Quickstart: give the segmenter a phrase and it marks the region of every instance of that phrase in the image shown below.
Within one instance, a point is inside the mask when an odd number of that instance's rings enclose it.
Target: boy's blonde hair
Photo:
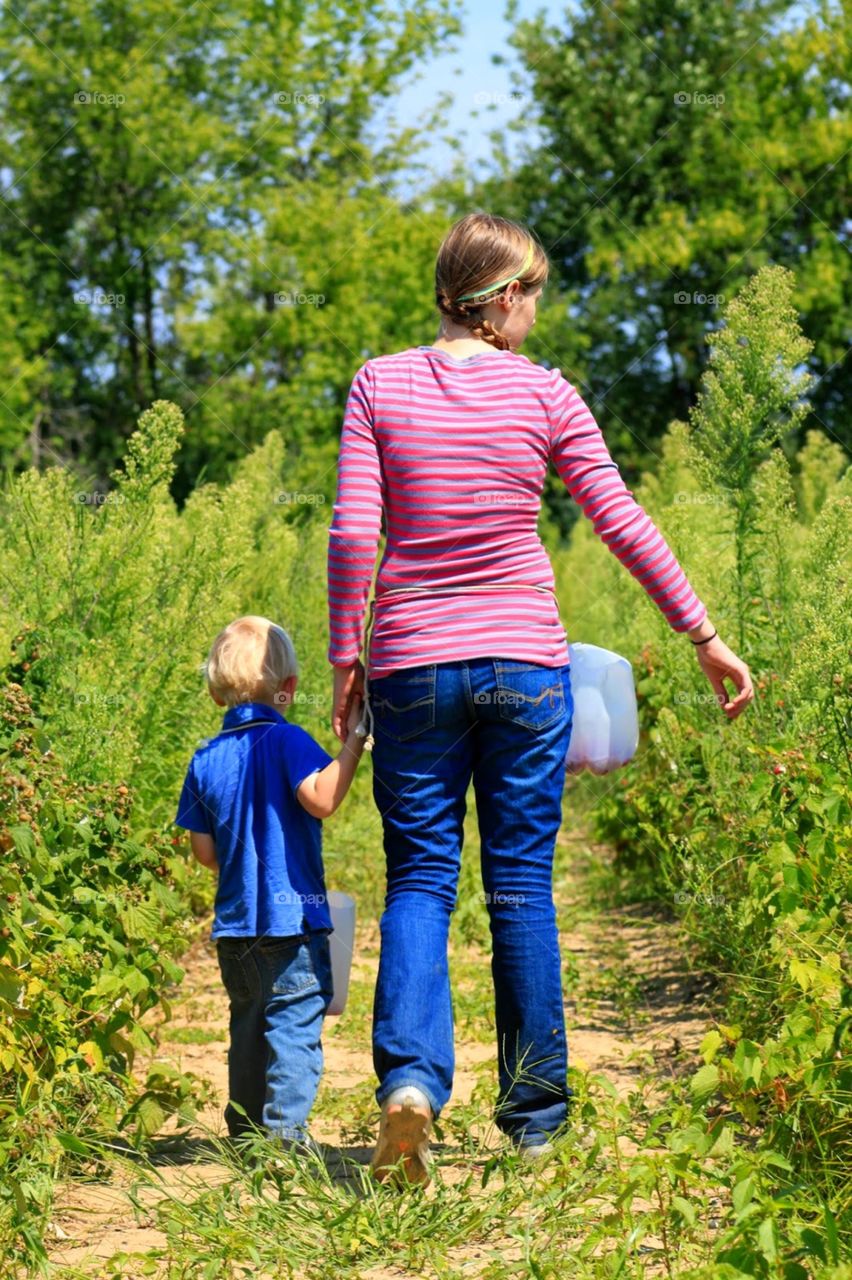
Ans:
[[[227,706],[256,701],[273,702],[283,681],[298,674],[298,665],[292,641],[284,629],[264,617],[249,615],[237,619],[226,626],[215,638],[205,665],[205,672],[210,692]]]

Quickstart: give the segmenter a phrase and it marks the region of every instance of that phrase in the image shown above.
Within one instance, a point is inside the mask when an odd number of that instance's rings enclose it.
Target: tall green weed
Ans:
[[[217,728],[221,715],[205,692],[200,667],[215,631],[241,612],[268,613],[291,629],[303,659],[303,678],[293,715],[327,740],[328,682],[323,643],[325,518],[294,502],[282,438],[276,432],[238,466],[230,485],[199,487],[180,512],[168,493],[184,425],[179,409],[162,401],[143,415],[109,491],[92,494],[67,470],[30,471],[8,485],[0,518],[0,647],[7,655],[0,694],[0,904],[0,1158],[8,1172],[0,1198],[0,1225],[30,1251],[40,1248],[39,1226],[50,1203],[50,1181],[37,1173],[81,1154],[88,1139],[114,1134],[135,1142],[158,1130],[170,1112],[187,1121],[204,1089],[158,1062],[145,1082],[132,1083],[133,1059],[156,1046],[139,1019],[156,1005],[164,1005],[183,973],[176,961],[192,938],[196,911],[209,907],[213,879],[191,863],[171,827],[179,784],[198,740]]]
[[[684,920],[698,959],[718,972],[727,1016],[708,1039],[697,1089],[789,1166],[791,1180],[802,1178],[848,1215],[852,1081],[849,936],[850,908],[852,681],[848,622],[852,614],[852,477],[842,451],[815,428],[790,464],[780,444],[805,414],[807,343],[799,332],[792,303],[793,276],[779,267],[762,270],[728,307],[725,327],[710,337],[711,360],[690,424],[674,422],[663,442],[661,466],[637,488],[636,498],[660,524],[720,633],[751,670],[757,699],[734,723],[724,720],[687,639],[672,633],[664,618],[584,526],[558,564],[569,637],[601,643],[626,655],[635,665],[642,735],[638,756],[625,770],[594,783],[596,832],[614,845],[636,892],[670,906]]]

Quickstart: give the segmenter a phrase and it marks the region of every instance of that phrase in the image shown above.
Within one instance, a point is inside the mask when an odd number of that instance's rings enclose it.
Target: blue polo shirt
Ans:
[[[227,709],[220,735],[204,743],[193,755],[183,786],[175,823],[186,829],[210,835],[214,840],[219,868],[212,937],[289,936],[332,928],[322,868],[322,822],[305,811],[294,793],[303,780],[333,759],[302,727],[288,723],[276,709],[261,703],[248,703]]]

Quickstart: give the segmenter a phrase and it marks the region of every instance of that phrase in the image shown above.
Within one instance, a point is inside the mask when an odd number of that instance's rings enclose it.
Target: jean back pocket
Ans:
[[[435,663],[404,670],[371,680],[369,685],[370,701],[376,729],[398,743],[407,741],[435,726],[435,696],[436,676]]]
[[[263,961],[266,966],[270,992],[274,995],[292,999],[321,992],[330,996],[331,973],[328,937],[324,934],[319,933],[295,944],[266,947],[263,952]]]
[[[496,686],[495,698],[499,717],[534,731],[544,729],[556,723],[565,715],[566,707],[562,670],[533,663],[498,659],[494,662]]]

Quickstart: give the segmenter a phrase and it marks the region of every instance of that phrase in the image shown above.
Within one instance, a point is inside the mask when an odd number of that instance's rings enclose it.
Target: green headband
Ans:
[[[506,278],[477,291],[456,298],[454,302],[460,302],[489,294],[507,285],[525,274],[533,261],[535,246],[531,240],[525,260],[520,270]]]

